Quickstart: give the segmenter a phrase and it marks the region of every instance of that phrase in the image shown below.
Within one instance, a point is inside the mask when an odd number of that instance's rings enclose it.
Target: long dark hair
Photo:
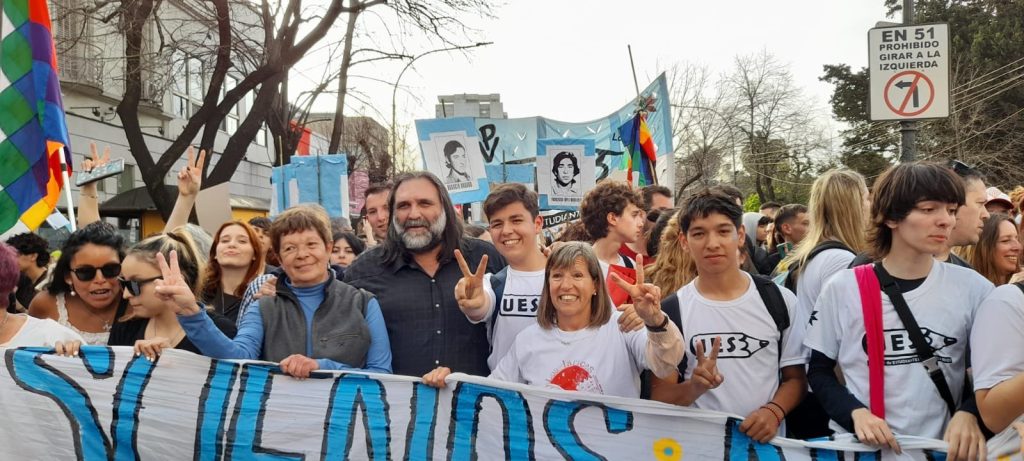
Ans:
[[[450,197],[444,185],[436,175],[426,171],[417,171],[400,175],[395,182],[390,195],[388,203],[391,221],[396,221],[395,199],[398,188],[405,182],[416,179],[425,179],[432,183],[439,196],[440,203],[446,215],[445,229],[440,242],[441,249],[437,259],[442,263],[454,258],[454,250],[460,248],[463,231],[463,225],[456,212]],[[389,225],[386,239],[382,244],[383,252],[382,257],[384,264],[393,264],[406,256],[407,251],[395,226]]]
[[[117,252],[119,260],[123,261],[125,256],[124,239],[112,225],[100,221],[92,223],[72,233],[61,249],[61,254],[54,267],[53,278],[47,290],[49,294],[55,296],[70,292],[71,288],[65,280],[69,276],[71,261],[76,253],[86,244],[110,247]]]

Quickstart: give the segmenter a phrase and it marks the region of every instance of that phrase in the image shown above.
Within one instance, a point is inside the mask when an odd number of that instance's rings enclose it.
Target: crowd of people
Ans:
[[[742,192],[724,184],[679,197],[663,186],[635,187],[607,179],[585,194],[578,221],[565,225],[556,241],[546,241],[536,192],[521,184],[494,184],[482,207],[486,219],[475,233],[461,217],[439,177],[429,172],[413,172],[367,190],[363,213],[354,230],[316,205],[296,205],[273,218],[225,222],[212,237],[186,222],[199,187],[204,156],[189,155],[189,165],[178,174],[179,196],[165,231],[127,247],[114,228],[100,220],[93,189],[82,187],[81,225],[52,257],[48,242],[34,234],[16,235],[0,246],[0,301],[7,304],[0,326],[0,346],[54,346],[58,353],[74,355],[82,344],[128,346],[153,361],[168,347],[224,359],[258,359],[280,363],[281,372],[301,379],[320,369],[422,376],[425,383],[442,388],[453,371],[538,386],[652,400],[745,416],[740,430],[761,442],[781,435],[805,439],[852,432],[863,443],[900,451],[895,434],[945,439],[949,444],[949,459],[984,459],[986,439],[1012,426],[1024,412],[1024,293],[1021,283],[1020,192],[1015,200],[986,185],[983,175],[965,164],[896,164],[869,185],[859,173],[840,169],[823,173],[813,184],[807,204],[767,204],[744,214]]]

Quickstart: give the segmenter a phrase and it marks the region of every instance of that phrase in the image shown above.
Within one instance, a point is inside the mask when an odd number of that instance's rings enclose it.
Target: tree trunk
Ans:
[[[287,69],[264,82],[254,98],[252,109],[241,123],[235,133],[230,138],[216,166],[204,183],[209,183],[213,185],[221,184],[229,181],[239,165],[244,158],[249,146],[253,141],[274,101],[278,94],[279,85],[287,74]]]
[[[340,153],[341,143],[344,131],[344,104],[347,92],[347,87],[348,71],[351,63],[352,47],[356,22],[361,10],[361,5],[359,5],[359,0],[353,0],[346,29],[345,40],[342,59],[338,81],[338,95],[328,154],[335,154]]]

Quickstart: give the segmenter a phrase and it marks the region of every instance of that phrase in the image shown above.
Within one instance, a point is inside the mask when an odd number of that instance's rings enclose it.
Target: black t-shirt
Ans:
[[[45,270],[38,279],[34,281],[23,273],[19,275],[19,279],[17,285],[17,290],[15,294],[15,299],[20,305],[26,309],[28,308],[32,300],[37,293],[35,286],[48,276]],[[12,306],[9,306],[9,311]]]
[[[117,323],[112,327],[108,341],[108,345],[113,346],[134,346],[137,340],[145,339],[145,333],[149,320],[148,318],[138,318]],[[229,338],[233,338],[237,331],[235,323],[223,316],[214,312],[206,312],[214,322],[218,329],[222,332]],[[202,352],[185,336],[174,348],[191,352],[202,355]]]
[[[230,321],[234,323],[237,323],[239,309],[241,298],[219,291],[211,299],[212,306],[217,313],[224,316]]]

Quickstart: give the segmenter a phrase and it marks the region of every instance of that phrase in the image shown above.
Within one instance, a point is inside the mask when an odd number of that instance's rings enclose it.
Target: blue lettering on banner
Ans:
[[[8,349],[5,354],[8,372],[17,384],[23,389],[46,397],[52,400],[59,406],[70,422],[77,459],[87,461],[107,460],[111,447],[111,442],[101,427],[96,411],[89,397],[81,386],[68,376],[44,362],[41,357],[44,353],[52,353],[52,348]],[[80,352],[83,356],[87,354],[96,354],[92,351],[86,351],[84,347]],[[97,357],[96,364],[102,360]]]
[[[780,448],[775,446],[754,441],[748,436],[738,429],[743,420],[730,417],[727,421],[725,427],[725,439],[724,443],[725,455],[725,459],[729,461],[746,461],[750,460],[767,461],[779,461],[784,459]]]
[[[609,433],[616,434],[631,430],[633,426],[633,416],[631,412],[606,407],[601,403],[578,402],[567,402],[551,400],[546,406],[544,412],[544,422],[545,430],[551,442],[564,458],[576,460],[605,460],[608,459],[587,448],[578,437],[574,427],[574,419],[581,410],[591,406],[601,408],[604,414],[606,428]]]
[[[331,394],[331,398],[324,426],[325,430],[320,459],[349,459],[358,408],[362,406],[362,419],[366,437],[366,447],[368,451],[368,459],[379,460],[390,460],[390,424],[388,416],[388,406],[385,389],[379,381],[360,374],[343,374],[335,379]]]
[[[235,384],[239,365],[231,362],[215,360],[211,362],[210,371],[205,382],[199,401],[198,414],[199,423],[197,425],[193,461],[220,461],[222,457],[225,415],[228,407],[228,399]]]
[[[856,452],[854,458],[855,461],[879,461],[881,458],[881,454],[880,450],[875,452]]]
[[[502,408],[502,416],[504,448],[505,459],[524,460],[534,460],[532,420],[528,406],[520,393],[516,391],[460,382],[453,391],[452,412],[447,449],[449,461],[454,460],[476,459],[476,439],[480,405],[485,397],[493,398]]]
[[[103,346],[81,346],[79,354],[83,361],[86,369],[94,379],[104,379],[113,377],[114,353],[111,348]]]
[[[270,395],[272,386],[272,371],[279,368],[258,364],[247,364],[242,367],[241,389],[238,396],[228,435],[229,443],[226,457],[230,460],[293,460],[300,461],[305,458],[302,454],[284,452],[261,447],[262,430],[266,401]]]
[[[421,383],[414,384],[412,401],[410,405],[411,415],[407,438],[405,460],[432,460],[435,422],[435,417],[439,400],[438,395],[438,389]]]
[[[813,448],[809,449],[811,460],[814,461],[838,461],[845,460],[845,456],[843,453],[832,450]]]
[[[927,461],[946,461],[947,457],[947,453],[939,451],[929,450],[925,449],[924,452]]]
[[[140,401],[154,369],[155,363],[149,360],[144,356],[140,355],[131,359],[125,368],[113,399],[114,403],[114,413],[111,430],[113,441],[114,457],[115,461],[133,461],[139,459],[137,444],[138,414],[142,406]]]

